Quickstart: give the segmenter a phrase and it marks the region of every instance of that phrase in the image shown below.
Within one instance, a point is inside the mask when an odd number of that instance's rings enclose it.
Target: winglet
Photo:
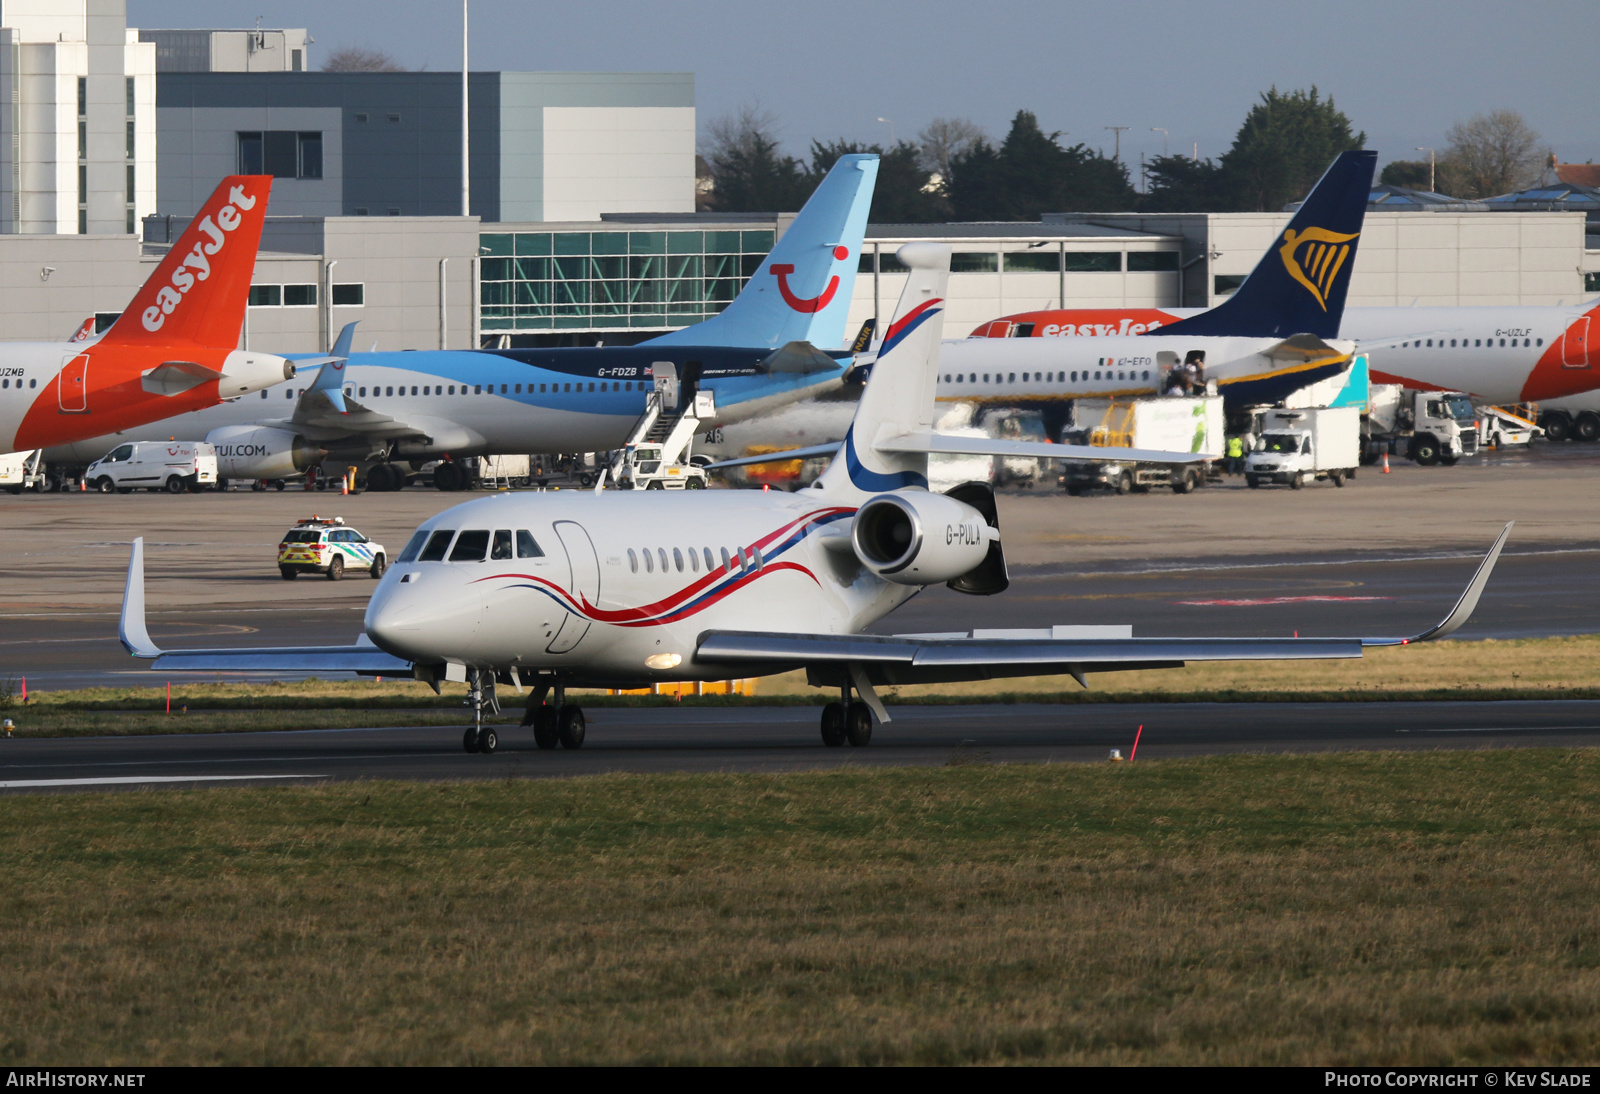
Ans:
[[[320,393],[339,414],[348,414],[342,386],[344,369],[348,361],[357,322],[351,322],[344,326],[327,357],[301,360],[295,362],[298,367],[304,368],[314,364],[321,366],[316,378],[308,387],[305,394]]]
[[[142,536],[133,540],[119,626],[119,637],[123,645],[132,656],[140,658],[156,658],[163,652],[153,644],[147,632],[145,614],[143,548],[145,543]]]
[[[1363,645],[1402,645],[1434,640],[1449,636],[1466,623],[1475,609],[1515,521],[1507,523],[1476,571],[1471,581],[1447,616],[1435,627],[1408,639],[1363,640]]]

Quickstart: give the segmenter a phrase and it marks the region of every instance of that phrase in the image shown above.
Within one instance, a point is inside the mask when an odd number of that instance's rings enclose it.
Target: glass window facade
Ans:
[[[481,268],[480,321],[483,331],[536,332],[570,329],[674,329],[703,321],[728,306],[774,245],[775,234],[772,230],[658,231],[483,233],[480,238]]]

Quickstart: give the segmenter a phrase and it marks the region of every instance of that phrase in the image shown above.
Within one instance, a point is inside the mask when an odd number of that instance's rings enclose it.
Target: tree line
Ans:
[[[1169,154],[1145,163],[1145,193],[1136,189],[1125,164],[1081,143],[1065,144],[1062,133],[1042,130],[1033,111],[1018,110],[1004,139],[995,143],[968,119],[935,119],[912,141],[901,140],[888,147],[845,140],[812,141],[807,160],[783,153],[774,116],[749,108],[710,123],[702,149],[702,208],[735,213],[797,210],[841,155],[871,151],[881,157],[871,219],[880,223],[927,223],[945,221],[1033,221],[1046,212],[1194,212],[1275,211],[1305,195],[1339,152],[1363,148],[1367,135],[1314,86],[1306,91],[1267,90],[1250,109],[1228,150],[1216,160]],[[1506,192],[1536,179],[1543,159],[1535,135],[1513,111],[1499,111],[1452,126],[1450,147],[1438,161],[1438,189],[1466,198]],[[1401,161],[1386,167],[1382,181],[1416,188],[1416,163]]]

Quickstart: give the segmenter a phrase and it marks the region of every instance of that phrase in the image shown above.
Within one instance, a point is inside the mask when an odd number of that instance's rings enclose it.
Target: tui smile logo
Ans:
[[[794,264],[773,264],[769,270],[777,279],[779,290],[786,304],[795,311],[805,314],[813,314],[827,307],[837,291],[840,281],[838,275],[832,275],[822,293],[810,298],[803,298],[794,293],[787,280],[795,271]],[[838,261],[847,260],[850,254],[849,249],[841,245],[833,248],[833,258]]]
[[[1350,242],[1358,237],[1359,233],[1342,234],[1314,227],[1298,233],[1293,229],[1286,230],[1279,253],[1287,273],[1311,292],[1325,313],[1327,309],[1326,299],[1337,276],[1352,250]]]

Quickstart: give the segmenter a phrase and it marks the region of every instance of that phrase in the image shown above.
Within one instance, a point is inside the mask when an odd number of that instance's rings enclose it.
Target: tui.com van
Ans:
[[[128,493],[135,489],[164,490],[171,493],[196,492],[217,484],[218,466],[214,445],[206,442],[145,441],[122,444],[88,467],[83,477],[89,488],[102,493]]]

